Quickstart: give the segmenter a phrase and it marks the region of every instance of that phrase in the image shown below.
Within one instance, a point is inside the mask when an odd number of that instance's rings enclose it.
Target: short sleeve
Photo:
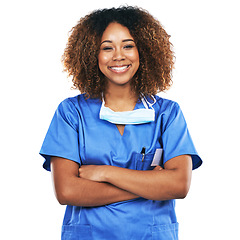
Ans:
[[[170,159],[180,155],[191,155],[193,164],[193,169],[195,169],[199,167],[202,163],[202,161],[198,154],[196,150],[189,132],[187,126],[185,119],[181,110],[178,104],[174,102],[172,106],[171,107],[170,112],[168,116],[168,118],[164,125],[164,130],[162,134],[163,154],[163,161],[164,165]]]
[[[46,135],[40,151],[40,155],[44,157],[45,159],[43,166],[46,170],[50,171],[50,160],[52,156],[62,157],[76,162],[80,164],[79,142],[78,138],[79,120],[79,115],[77,110],[73,103],[68,99],[66,99],[59,105],[54,115]]]

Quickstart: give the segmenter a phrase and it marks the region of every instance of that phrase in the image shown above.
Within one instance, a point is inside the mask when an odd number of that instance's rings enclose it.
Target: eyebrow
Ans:
[[[134,40],[132,39],[125,39],[121,42],[126,42],[130,41],[134,42]],[[108,43],[112,43],[112,41],[110,40],[106,40],[104,41],[99,45],[101,45],[106,42]]]

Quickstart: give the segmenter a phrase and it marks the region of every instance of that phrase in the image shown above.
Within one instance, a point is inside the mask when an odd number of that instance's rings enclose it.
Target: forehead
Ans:
[[[127,27],[124,26],[118,23],[110,23],[103,33],[102,37],[102,41],[109,40],[113,42],[116,42],[121,41],[125,39],[132,39],[133,41],[133,38],[130,33]]]

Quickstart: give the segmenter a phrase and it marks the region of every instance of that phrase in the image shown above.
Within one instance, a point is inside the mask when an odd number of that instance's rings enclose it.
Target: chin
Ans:
[[[110,79],[112,80],[108,80],[111,85],[124,86],[128,85],[129,83],[130,85],[131,80],[127,79],[129,80],[115,79]]]

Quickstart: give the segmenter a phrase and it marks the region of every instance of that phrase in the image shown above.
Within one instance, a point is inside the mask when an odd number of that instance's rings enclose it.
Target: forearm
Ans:
[[[79,206],[99,206],[121,201],[133,199],[139,197],[119,188],[112,185],[108,183],[102,183],[82,178],[80,178],[78,174],[79,166],[78,164],[70,160],[57,157],[51,157],[51,168],[55,191],[56,196],[60,204],[66,205]]]
[[[88,165],[79,167],[79,175],[81,178],[90,180],[98,182],[106,182],[111,184],[117,187],[133,194],[147,199],[156,200],[167,200],[171,199],[184,198],[187,194],[190,186],[192,169],[192,161],[191,156],[186,155],[182,155],[171,159],[164,164],[164,169],[158,166],[154,170],[146,171],[142,171],[122,168],[113,166],[105,165]]]
[[[149,171],[143,171],[133,170],[121,168],[112,168],[106,176],[105,181],[110,183],[120,188],[133,193],[144,198],[154,200],[166,200],[180,198],[184,197],[184,189],[181,189],[181,179],[179,179],[174,170]]]
[[[69,179],[67,184],[65,185],[65,189],[61,192],[61,196],[57,197],[60,203],[64,205],[83,206],[100,206],[116,202],[128,200],[133,199],[139,197],[135,195],[112,185],[108,183],[103,183],[95,182],[90,180],[78,178]]]
[[[147,199],[156,200],[165,200],[182,198],[186,197],[187,194],[190,187],[192,170],[192,161],[190,156],[186,155],[182,155],[174,158],[169,161],[164,165],[165,169],[160,170],[144,171],[133,170],[109,166],[104,166],[105,170],[103,175],[103,180],[112,184],[120,188]]]

